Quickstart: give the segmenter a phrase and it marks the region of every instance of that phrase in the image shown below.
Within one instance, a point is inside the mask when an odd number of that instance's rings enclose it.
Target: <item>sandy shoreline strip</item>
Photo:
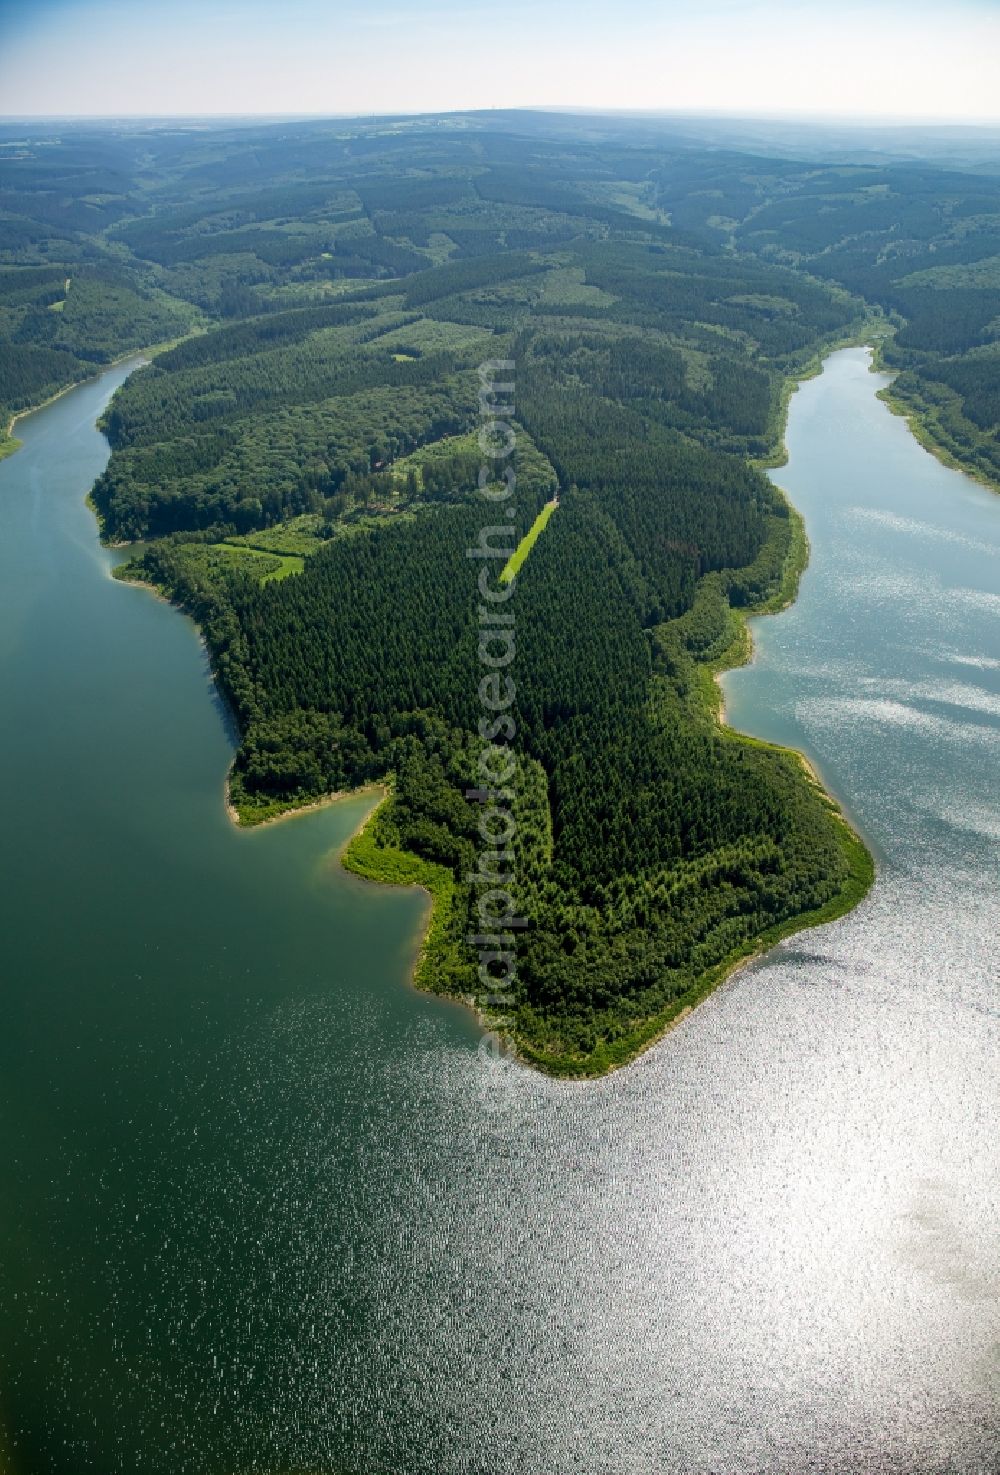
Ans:
[[[242,832],[254,831],[307,814],[314,813],[344,800],[377,793],[384,799],[389,793],[388,785],[377,781],[354,789],[333,791],[303,805],[290,807],[277,813],[249,823],[242,822],[238,811],[232,801],[230,791],[230,774],[226,774],[224,790],[224,803],[226,812],[233,825]],[[368,809],[352,834],[345,839],[341,848],[345,848],[366,823],[372,811]]]

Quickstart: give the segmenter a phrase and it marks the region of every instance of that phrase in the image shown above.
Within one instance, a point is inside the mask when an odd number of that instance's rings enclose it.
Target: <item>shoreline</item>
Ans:
[[[12,414],[9,420],[5,439],[13,439],[13,428],[19,420],[29,417],[48,407],[72,391],[94,382],[110,370],[121,365],[133,357],[140,358],[161,350],[168,345],[158,345],[155,349],[139,348],[131,350],[103,364],[97,365],[93,373],[66,385],[38,403],[31,405]],[[12,454],[13,450],[3,450],[3,446],[0,442],[0,451],[4,454]],[[15,449],[20,447],[22,443],[18,441]]]
[[[299,805],[291,805],[280,811],[257,819],[243,820],[237,807],[233,804],[230,792],[231,766],[224,779],[224,809],[234,828],[243,833],[259,830],[307,814],[317,812],[345,800],[375,793],[382,794],[381,804],[390,792],[390,786],[377,780],[353,789],[334,791]],[[358,827],[339,847],[338,854],[348,846],[379,806],[375,805],[360,822]]]
[[[375,822],[381,810],[392,794],[392,782],[375,782],[355,790],[346,791],[338,797],[345,799],[362,794],[379,793],[381,797],[361,818],[358,824],[332,854],[342,871],[364,885],[377,885],[396,890],[410,890],[423,892],[423,911],[413,938],[412,954],[404,979],[404,984],[425,997],[429,995],[447,1004],[472,1009],[485,1030],[480,1013],[471,998],[429,987],[419,981],[418,975],[427,955],[437,900],[432,886],[416,876],[411,880],[377,879],[367,873],[359,855],[352,859],[348,852],[362,840],[369,826]],[[291,810],[276,818],[286,819],[303,810]],[[315,807],[323,807],[324,802],[335,803],[336,799],[321,802]]]
[[[863,900],[876,880],[876,862],[867,843],[805,753],[741,732],[727,722],[721,675],[753,661],[754,645],[749,620],[786,611],[797,598],[801,577],[809,561],[810,547],[804,519],[782,487],[777,487],[793,520],[793,535],[778,589],[757,606],[731,609],[740,627],[722,655],[701,667],[711,684],[701,692],[707,718],[730,740],[767,747],[792,758],[801,768],[805,778],[822,796],[838,829],[849,872],[837,895],[821,907],[780,922],[747,942],[706,972],[665,1009],[609,1048],[596,1049],[589,1057],[563,1058],[531,1047],[518,1036],[493,1028],[473,997],[444,992],[419,982],[420,965],[426,961],[433,931],[443,924],[439,899],[432,886],[423,885],[432,902],[424,933],[408,981],[420,989],[470,1007],[484,1033],[498,1039],[504,1051],[522,1064],[555,1079],[583,1081],[597,1079],[633,1063],[680,1025],[711,993],[765,955],[787,937],[833,922],[850,912]],[[782,465],[788,458],[784,442],[791,398],[801,382],[821,374],[826,358],[843,348],[858,346],[873,347],[870,333],[831,345],[794,380],[789,378],[783,392]],[[375,884],[424,884],[416,878],[406,882],[376,873],[378,867],[349,865],[344,858],[349,847],[363,837],[382,805],[375,808],[340,855],[344,868]],[[414,867],[431,864],[412,856]]]
[[[1000,495],[1000,475],[994,476],[956,454],[940,430],[936,417],[925,407],[913,403],[895,393],[895,382],[904,371],[885,364],[881,350],[881,342],[873,345],[870,373],[886,376],[889,382],[876,391],[876,398],[886,405],[892,414],[904,420],[910,433],[920,446],[949,470],[957,471],[996,495]]]
[[[430,904],[422,917],[406,979],[407,985],[471,1009],[484,1034],[493,1035],[518,1062],[557,1079],[593,1080],[632,1063],[672,1031],[713,991],[789,936],[838,919],[859,904],[875,880],[875,862],[866,844],[805,754],[740,732],[727,723],[721,675],[753,660],[754,644],[748,620],[785,610],[794,602],[811,552],[804,520],[781,487],[776,488],[788,507],[793,533],[778,589],[756,607],[731,608],[739,626],[732,641],[717,659],[699,666],[705,681],[699,698],[707,719],[730,740],[770,747],[796,760],[807,782],[819,791],[840,831],[849,873],[837,895],[818,909],[786,919],[744,943],[702,975],[659,1014],[635,1027],[629,1034],[583,1057],[563,1057],[534,1049],[518,1036],[496,1031],[473,997],[435,987],[433,963],[442,947],[454,889],[451,873],[411,853],[376,847],[369,831],[391,794],[391,782],[335,792],[244,821],[230,796],[230,769],[225,776],[223,799],[228,820],[239,830],[249,831],[315,811],[359,794],[382,791],[382,797],[363,817],[335,853],[342,868],[365,882],[424,890]],[[788,376],[781,393],[782,430],[773,465],[785,464],[788,455],[785,441],[791,400],[800,383],[821,374],[826,357],[852,345],[873,348],[870,324],[863,336],[856,331],[818,351],[797,377]],[[134,583],[185,613],[164,591],[145,581],[130,579],[121,582]],[[763,470],[765,462],[751,462]]]
[[[853,347],[871,347],[877,353],[876,345],[884,336],[885,319],[870,309],[869,315],[859,320],[845,333],[832,335],[821,343],[799,371],[784,376],[773,413],[775,418],[771,449],[760,458],[749,458],[752,465],[764,471],[778,469],[788,463],[786,437],[791,399],[802,384],[822,374],[826,359],[836,352]]]
[[[331,853],[343,871],[356,877],[359,881],[422,890],[428,902],[414,937],[413,955],[404,980],[407,986],[462,1006],[472,1007],[478,1016],[473,1000],[430,988],[420,983],[417,976],[425,957],[433,923],[436,899],[433,889],[421,880],[397,881],[367,875],[362,868],[350,864],[346,858],[348,850],[360,839],[391,795],[392,781],[374,781],[354,789],[333,791],[300,805],[291,805],[274,813],[243,820],[231,796],[230,784],[235,754],[222,781],[223,810],[233,829],[242,834],[249,834],[303,815],[315,813],[349,799],[369,795],[379,795],[378,800],[362,814],[356,826]],[[234,740],[234,746],[239,747],[239,725],[211,667],[211,654],[205,637],[198,623],[186,609],[158,586],[148,581],[131,577],[117,582],[146,591],[159,601],[191,621],[210,667],[215,690],[224,707]],[[115,578],[113,568],[108,576]]]
[[[724,736],[732,736],[741,741],[770,748],[792,757],[801,765],[810,781],[834,804],[841,819],[862,845],[869,849],[872,842],[864,835],[847,810],[840,798],[828,784],[813,760],[800,749],[766,740],[737,727],[730,722],[723,679],[728,673],[755,664],[757,648],[750,622],[779,614],[791,607],[797,599],[800,582],[812,554],[803,517],[783,488],[774,483],[796,523],[800,541],[792,546],[779,590],[759,606],[732,611],[740,620],[741,632],[719,659],[706,667],[711,673],[716,721]]]
[[[711,968],[659,1014],[637,1028],[613,1051],[595,1051],[590,1059],[562,1064],[560,1058],[526,1049],[515,1038],[503,1037],[517,1059],[557,1079],[586,1081],[599,1078],[632,1064],[683,1023],[707,997],[767,954],[786,938],[834,922],[854,909],[866,897],[877,877],[875,856],[834,793],[828,789],[810,759],[801,750],[771,742],[743,732],[728,723],[721,677],[728,671],[753,663],[754,643],[750,620],[786,611],[796,600],[801,578],[809,562],[810,548],[804,519],[782,488],[776,486],[794,519],[794,535],[777,592],[754,607],[731,609],[740,626],[729,646],[718,658],[700,667],[708,679],[700,695],[708,717],[724,738],[771,749],[793,759],[827,804],[832,821],[838,828],[850,871],[838,894],[821,907],[781,921],[747,942]],[[841,349],[861,345],[853,341],[829,348],[826,357]],[[822,362],[802,377],[807,380],[822,372]],[[800,379],[784,399],[786,410]]]
[[[223,780],[223,809],[234,828],[242,833],[248,833],[306,814],[316,812],[344,800],[372,793],[381,793],[384,801],[391,791],[390,785],[379,780],[353,789],[333,791],[299,805],[289,805],[274,813],[243,819],[231,796],[230,785],[233,763],[231,762]],[[173,599],[159,586],[147,580],[133,577],[119,578],[112,567],[108,577],[123,585],[143,590],[160,602],[192,622],[204,654],[211,668],[211,653],[204,635],[197,621],[183,606]],[[227,719],[239,747],[239,730],[236,717],[224,695],[213,670],[212,679],[217,695],[225,707]],[[346,849],[376,810],[371,810],[360,823],[358,829],[345,840],[340,850]],[[126,544],[102,546],[111,549],[131,546]]]
[[[16,453],[24,444],[13,435],[14,428],[18,421],[28,417],[50,406],[72,391],[94,382],[110,370],[117,367],[133,358],[145,358],[148,364],[158,355],[199,334],[195,332],[176,339],[163,341],[151,346],[134,348],[120,354],[103,364],[95,365],[94,372],[59,389],[45,399],[15,412],[10,416],[4,437],[0,441],[0,460]],[[129,546],[125,545],[102,545],[107,546]],[[89,505],[89,492],[87,499]]]

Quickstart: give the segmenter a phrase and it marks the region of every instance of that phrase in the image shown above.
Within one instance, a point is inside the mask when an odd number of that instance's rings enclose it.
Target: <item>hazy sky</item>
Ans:
[[[242,0],[0,0],[0,114],[334,113],[544,105],[995,120],[1000,119],[1000,0],[679,0],[423,0]]]

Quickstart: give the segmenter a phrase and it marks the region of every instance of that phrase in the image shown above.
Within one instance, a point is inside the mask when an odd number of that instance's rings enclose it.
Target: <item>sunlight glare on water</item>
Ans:
[[[80,932],[71,1041],[112,1041],[71,1087],[77,1113],[35,1122],[23,1067],[13,1154],[36,1206],[22,1211],[21,1292],[38,1314],[4,1335],[21,1357],[8,1402],[21,1430],[22,1471],[274,1472],[385,1475],[986,1475],[1000,1468],[1000,1275],[997,1252],[1000,618],[1000,500],[931,459],[877,399],[864,350],[845,350],[792,400],[788,466],[775,475],[807,518],[813,558],[794,607],[755,625],[757,661],[724,682],[733,724],[807,751],[879,854],[879,883],[862,907],[836,924],[797,936],[735,977],[638,1063],[597,1083],[561,1084],[477,1052],[477,1030],[464,1010],[414,994],[402,982],[421,908],[417,899],[354,882],[328,860],[361,812],[330,811],[247,837],[230,833],[220,812],[227,749],[187,625],[135,591],[106,588],[111,625],[157,668],[143,694],[145,763],[123,771],[128,855],[101,863],[121,899],[108,925]],[[65,1070],[70,1053],[26,1001],[22,1038]],[[56,1201],[72,1194],[79,1234],[62,1246]],[[113,714],[123,751],[138,743],[136,708]],[[139,802],[150,769],[176,788],[162,801]],[[52,884],[40,863],[25,887]],[[128,889],[137,855],[147,884]],[[121,682],[121,651],[103,679]]]

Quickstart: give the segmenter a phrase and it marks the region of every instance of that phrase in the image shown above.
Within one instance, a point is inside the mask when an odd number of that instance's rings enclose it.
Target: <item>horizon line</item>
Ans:
[[[124,121],[167,122],[231,122],[265,120],[275,122],[330,122],[394,120],[543,113],[553,115],[649,120],[683,120],[768,123],[835,124],[857,128],[885,127],[906,128],[929,127],[963,128],[984,130],[1000,128],[1000,117],[965,117],[952,114],[869,114],[826,112],[729,110],[723,109],[615,108],[581,104],[526,104],[513,107],[414,109],[401,110],[379,109],[339,112],[240,111],[148,112],[117,111],[105,112],[23,112],[0,115],[0,124],[54,122],[117,122]]]

